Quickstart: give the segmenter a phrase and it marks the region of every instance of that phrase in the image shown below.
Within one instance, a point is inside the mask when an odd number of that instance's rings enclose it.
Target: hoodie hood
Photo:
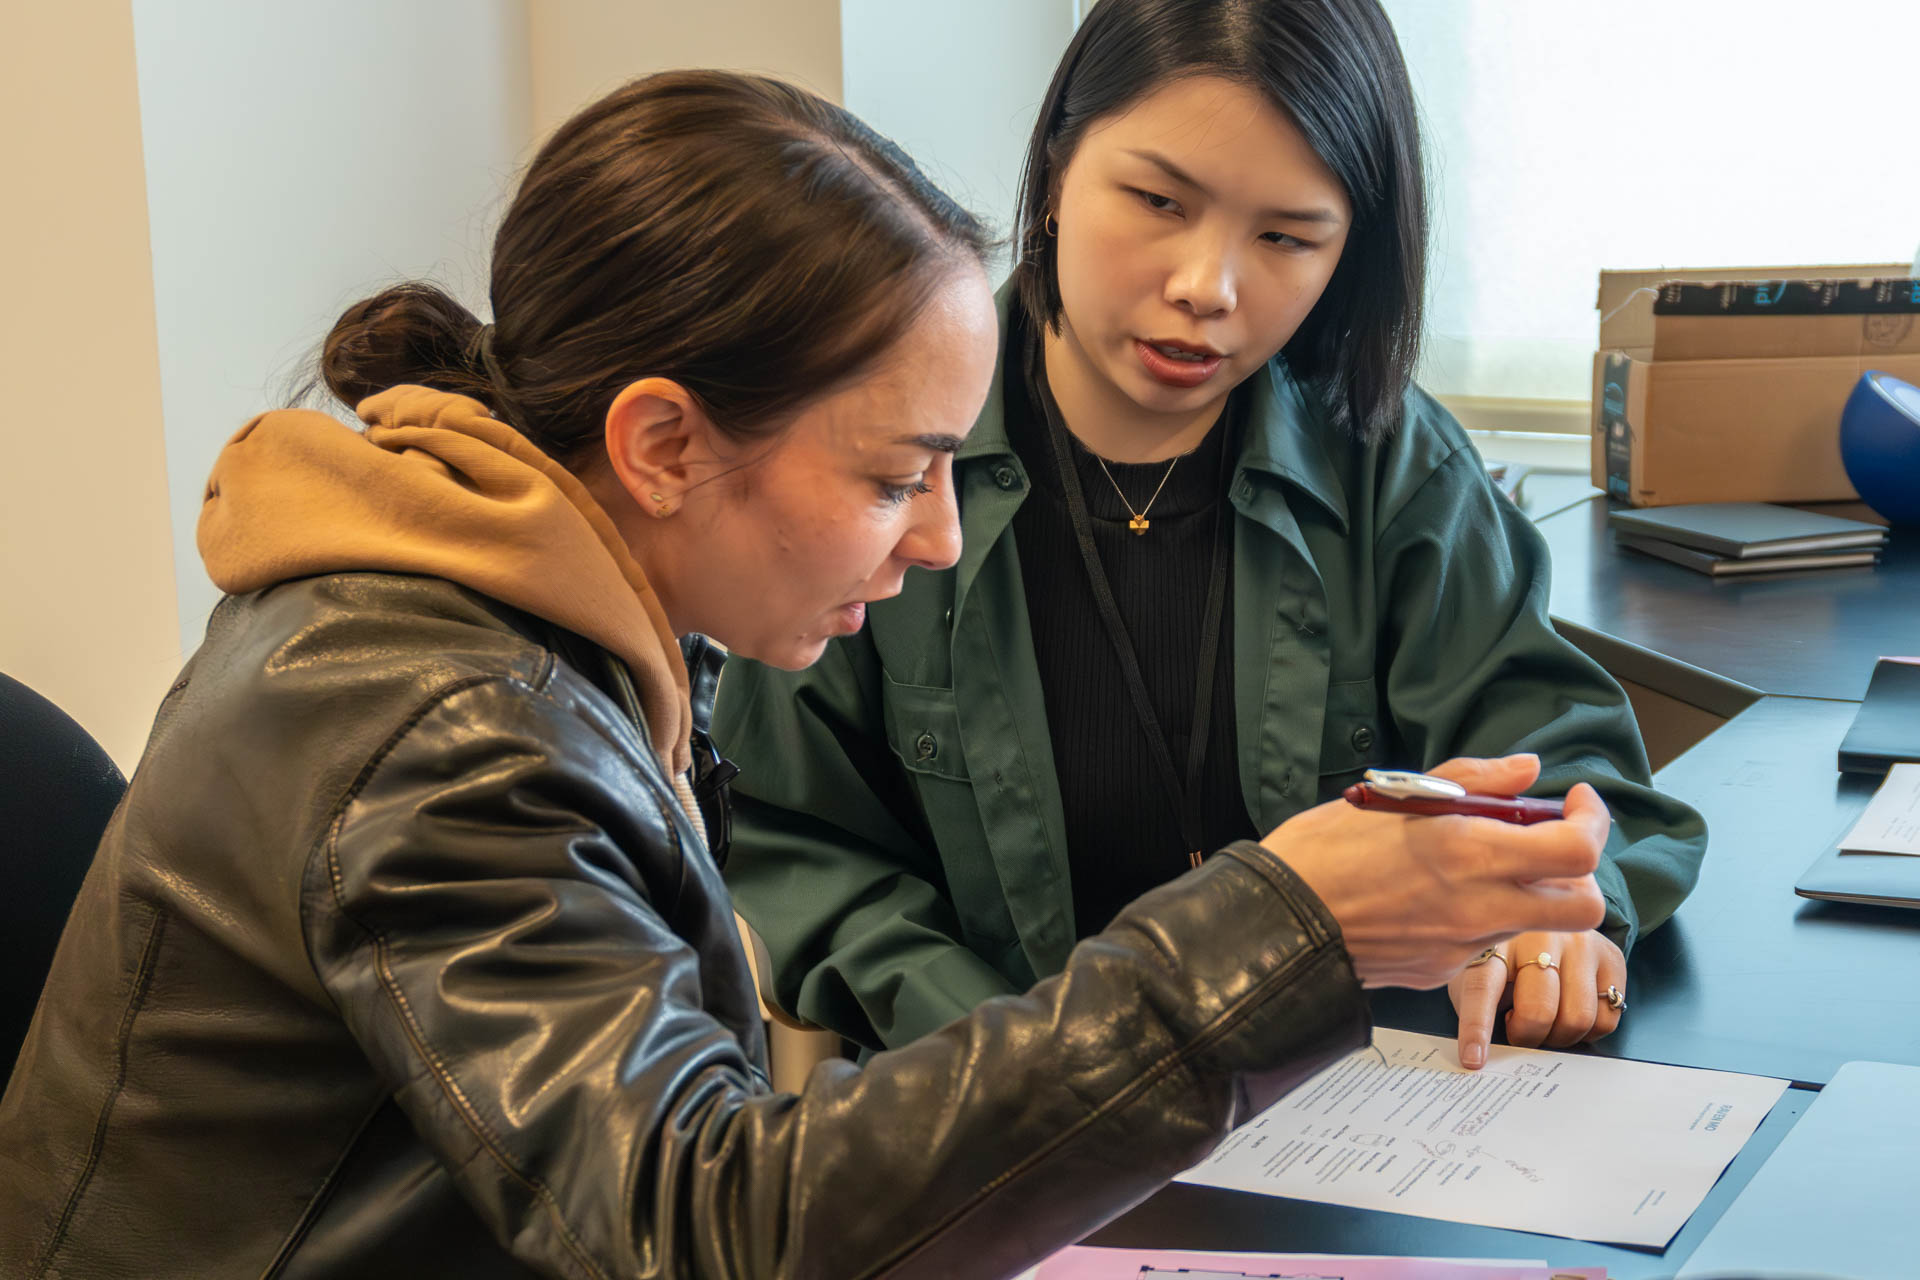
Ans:
[[[275,410],[250,420],[224,447],[209,478],[197,531],[197,545],[213,582],[229,595],[253,592],[296,578],[344,572],[390,572],[441,577],[572,631],[622,658],[634,678],[652,747],[676,776],[689,768],[692,720],[686,668],[658,599],[609,518],[579,480],[474,399],[417,386],[399,386],[367,399],[356,410],[368,429],[362,434],[317,411]]]

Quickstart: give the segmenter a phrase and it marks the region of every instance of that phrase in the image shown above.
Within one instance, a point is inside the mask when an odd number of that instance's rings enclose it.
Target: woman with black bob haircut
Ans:
[[[1046,93],[1026,156],[1012,278],[1000,295],[1002,371],[955,468],[966,552],[954,571],[919,576],[809,671],[792,675],[743,662],[728,672],[715,735],[743,770],[730,887],[773,958],[773,996],[787,1009],[873,1047],[903,1043],[1051,972],[1134,900],[1232,842],[1277,828],[1377,768],[1432,769],[1451,757],[1510,759],[1475,769],[1472,786],[1553,796],[1590,782],[1615,819],[1598,876],[1608,907],[1601,928],[1538,932],[1487,950],[1449,979],[1463,1065],[1482,1066],[1501,1006],[1510,1043],[1563,1046],[1611,1033],[1626,1008],[1626,952],[1690,891],[1706,841],[1699,817],[1651,788],[1646,755],[1622,689],[1550,626],[1547,552],[1536,530],[1493,487],[1459,424],[1411,381],[1421,326],[1427,218],[1415,101],[1392,28],[1375,0],[1100,0],[1071,42]]]
[[[1371,444],[1397,428],[1418,355],[1423,320],[1428,214],[1416,105],[1393,31],[1378,6],[1239,0],[1175,0],[1161,3],[1102,3],[1081,29],[1057,70],[1029,143],[1017,218],[1020,255],[1013,274],[1023,314],[1055,330],[1063,317],[1057,237],[1049,223],[1059,199],[1059,182],[1085,135],[1146,97],[1142,88],[1204,75],[1239,83],[1271,100],[1330,170],[1354,207],[1331,279],[1280,351],[1292,378],[1316,390],[1328,419]]]
[[[718,864],[726,854],[726,777],[703,732],[720,642],[763,665],[802,669],[918,569],[944,571],[960,557],[952,465],[993,379],[996,333],[979,226],[854,117],[798,89],[743,75],[683,71],[634,82],[560,127],[526,172],[493,246],[490,324],[427,284],[400,284],[348,309],[326,339],[321,374],[366,430],[305,410],[262,414],[225,447],[208,484],[198,546],[225,598],[175,685],[76,904],[0,1112],[0,1272],[11,1277],[722,1277],[1007,1276],[1091,1230],[1202,1157],[1235,1124],[1368,1035],[1359,977],[1436,982],[1493,935],[1597,922],[1604,810],[1586,795],[1564,821],[1487,837],[1329,808],[1236,847],[1115,919],[1060,975],[868,1065],[823,1065],[797,1096],[769,1091],[760,1011]]]

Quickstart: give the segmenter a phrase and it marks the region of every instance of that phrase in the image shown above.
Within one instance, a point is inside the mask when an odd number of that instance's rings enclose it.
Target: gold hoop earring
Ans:
[[[1043,229],[1046,235],[1051,236],[1057,236],[1058,232],[1058,226],[1053,214],[1050,210],[1046,215],[1043,221]]]

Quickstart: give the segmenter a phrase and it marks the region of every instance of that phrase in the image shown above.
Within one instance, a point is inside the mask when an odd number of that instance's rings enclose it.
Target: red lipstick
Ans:
[[[1135,339],[1135,349],[1137,357],[1148,374],[1163,385],[1184,389],[1201,386],[1217,373],[1224,362],[1224,356],[1209,349],[1179,342],[1151,342]]]

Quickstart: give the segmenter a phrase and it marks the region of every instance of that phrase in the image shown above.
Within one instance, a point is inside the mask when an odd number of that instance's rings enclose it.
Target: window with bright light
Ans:
[[[1599,269],[1908,262],[1920,238],[1920,0],[1610,0],[1605,5],[1546,0],[1383,0],[1399,34],[1425,118],[1435,213],[1428,344],[1421,382],[1446,398],[1586,402],[1596,335],[1595,284]],[[1584,430],[1584,411],[1560,419]]]

